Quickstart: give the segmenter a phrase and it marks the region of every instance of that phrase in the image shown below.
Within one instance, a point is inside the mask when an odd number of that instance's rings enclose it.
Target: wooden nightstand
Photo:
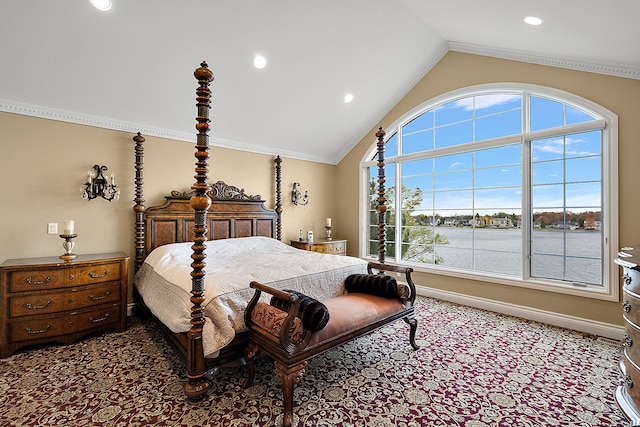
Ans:
[[[340,255],[346,255],[347,240],[330,240],[320,239],[310,243],[305,240],[301,241],[295,240],[290,241],[291,246],[299,249],[318,252],[322,253]]]
[[[52,342],[70,344],[87,334],[109,329],[124,331],[126,327],[126,309],[128,282],[128,257],[123,253],[102,253],[104,254],[80,255],[74,260],[65,262],[57,257],[14,259],[6,260],[0,267],[0,358],[8,357],[21,347]]]

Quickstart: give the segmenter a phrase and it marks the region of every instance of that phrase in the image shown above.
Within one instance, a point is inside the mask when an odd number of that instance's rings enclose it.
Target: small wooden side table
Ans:
[[[290,245],[298,249],[317,252],[321,253],[339,255],[346,255],[347,245],[347,240],[338,240],[334,239],[330,240],[323,239],[319,239],[310,244],[307,240],[298,241],[300,240],[291,240]]]

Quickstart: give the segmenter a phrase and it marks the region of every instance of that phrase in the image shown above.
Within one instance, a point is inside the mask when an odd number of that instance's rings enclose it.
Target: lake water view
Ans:
[[[522,229],[470,228],[448,227],[435,227],[436,234],[447,237],[449,244],[436,246],[435,255],[441,259],[440,265],[475,271],[517,276],[522,276]],[[602,284],[602,235],[600,231],[564,230],[545,229],[532,232],[532,254],[531,277],[554,279],[598,285]]]

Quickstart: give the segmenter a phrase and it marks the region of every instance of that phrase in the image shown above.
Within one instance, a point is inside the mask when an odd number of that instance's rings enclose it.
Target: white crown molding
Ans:
[[[196,132],[190,133],[152,127],[148,127],[132,123],[78,113],[73,113],[30,104],[21,103],[5,99],[0,99],[0,111],[53,120],[125,132],[134,133],[140,132],[145,136],[153,136],[168,139],[196,143]],[[284,157],[322,163],[336,164],[334,159],[328,157],[310,156],[300,152],[277,150],[273,148],[243,143],[211,136],[211,145],[236,150],[245,151],[258,154],[277,155]]]
[[[640,68],[632,66],[628,64],[613,64],[586,60],[582,59],[556,56],[550,55],[541,55],[530,52],[504,49],[470,44],[459,43],[450,41],[447,44],[450,51],[473,54],[541,65],[575,70],[632,79],[640,79]]]

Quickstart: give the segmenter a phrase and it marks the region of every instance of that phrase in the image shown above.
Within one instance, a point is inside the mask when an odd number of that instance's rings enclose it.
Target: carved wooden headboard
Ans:
[[[220,181],[210,185],[209,194],[212,200],[207,216],[208,240],[255,236],[276,237],[277,212],[266,208],[259,195],[255,196],[246,195],[243,190]],[[163,205],[148,208],[145,213],[145,254],[149,254],[154,248],[166,244],[193,241],[194,211],[190,203],[191,192],[174,192],[165,197],[166,201]]]

